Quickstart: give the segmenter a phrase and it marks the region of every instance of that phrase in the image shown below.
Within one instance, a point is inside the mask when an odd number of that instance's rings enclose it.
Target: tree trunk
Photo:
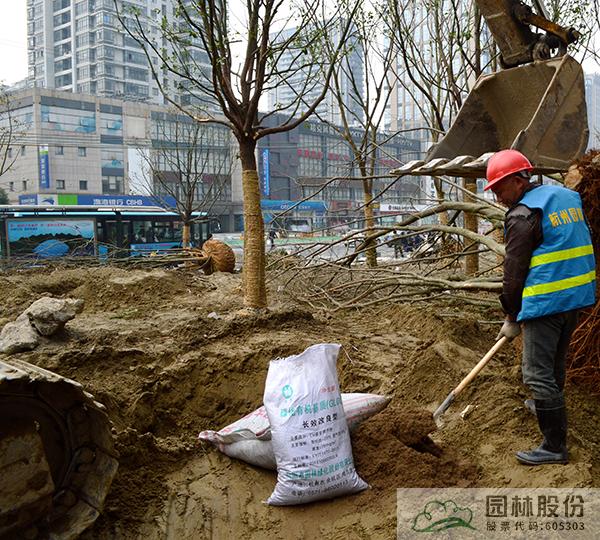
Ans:
[[[442,181],[438,178],[434,178],[434,185],[437,199],[439,204],[444,203],[446,198],[445,193],[442,186]],[[439,223],[442,225],[448,225],[449,219],[448,213],[445,211],[438,214]]]
[[[479,253],[475,253],[466,256],[465,261],[465,271],[467,276],[475,275],[479,270]],[[466,212],[464,214],[464,224],[466,229],[474,232],[478,232],[478,221],[477,214]],[[477,188],[476,179],[466,178],[465,181],[465,189],[472,193],[476,194]],[[473,242],[467,243],[465,241],[465,251],[471,251],[478,248],[478,244]],[[465,194],[465,198],[466,202],[475,202],[474,198]]]
[[[185,221],[183,225],[182,234],[182,247],[186,248],[190,247],[190,225],[189,221]]]
[[[372,182],[369,180],[363,180],[364,196],[364,201],[365,205],[364,209],[365,223],[365,227],[372,230],[375,225],[374,215],[372,203],[373,199],[372,186]],[[374,241],[370,241],[366,247],[366,261],[368,267],[377,267],[377,258],[376,245]]]
[[[245,305],[252,308],[263,308],[267,306],[267,299],[265,281],[265,250],[263,217],[260,202],[261,198],[255,154],[256,143],[252,140],[240,141],[240,158],[242,166],[242,177],[244,220],[243,284]]]

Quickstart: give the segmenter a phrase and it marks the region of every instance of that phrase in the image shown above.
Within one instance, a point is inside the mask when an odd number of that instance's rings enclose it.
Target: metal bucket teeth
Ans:
[[[397,175],[402,176],[406,175],[419,176],[450,176],[470,178],[485,178],[487,162],[495,152],[487,152],[476,158],[469,155],[458,156],[449,161],[447,158],[434,158],[429,161],[415,160],[411,161],[400,167],[390,171],[390,175]],[[535,167],[531,174],[546,174],[563,171],[562,167],[553,168],[547,167]]]
[[[411,173],[415,169],[426,163],[422,160],[412,160],[400,167],[391,171],[392,174],[403,175]]]

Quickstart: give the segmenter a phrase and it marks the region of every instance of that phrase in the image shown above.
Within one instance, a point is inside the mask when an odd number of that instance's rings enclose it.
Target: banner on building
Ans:
[[[70,194],[28,194],[19,196],[19,205],[40,205],[63,206],[75,205],[86,206],[136,207],[161,206],[169,208],[174,208],[177,204],[175,198],[171,196],[164,196],[159,198],[151,196],[135,195],[114,195],[90,194],[86,195]]]
[[[263,195],[267,196],[270,195],[270,162],[269,149],[262,149],[262,171],[263,169],[262,187]]]
[[[39,145],[38,148],[39,170],[39,185],[40,189],[50,189],[50,181],[49,158],[48,145]]]

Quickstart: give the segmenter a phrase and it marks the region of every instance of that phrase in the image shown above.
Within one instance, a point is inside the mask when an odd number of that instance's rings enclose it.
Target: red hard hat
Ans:
[[[483,190],[488,190],[501,180],[513,174],[523,171],[530,171],[534,168],[528,159],[520,152],[516,150],[508,149],[497,152],[489,159],[486,172],[487,184]]]

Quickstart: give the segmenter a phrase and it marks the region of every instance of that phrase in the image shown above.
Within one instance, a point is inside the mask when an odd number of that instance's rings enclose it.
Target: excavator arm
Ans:
[[[519,0],[476,0],[500,52],[503,69],[495,73],[483,75],[476,82],[450,128],[443,138],[428,151],[425,159],[412,161],[391,172],[404,175],[484,177],[487,161],[493,153],[506,148],[517,149],[526,155],[535,167],[534,173],[551,173],[567,170],[570,164],[585,151],[589,135],[583,71],[581,65],[566,53],[568,45],[576,41],[580,35],[572,28],[564,28],[538,13]],[[535,33],[530,26],[545,30],[543,34]],[[543,12],[543,6],[538,3],[538,11]]]
[[[477,4],[501,53],[501,63],[504,68],[514,67],[537,60],[550,60],[552,49],[558,50],[560,56],[565,55],[567,45],[579,40],[580,34],[573,28],[565,28],[547,19],[542,4],[538,3],[537,8],[542,14],[535,14],[531,7],[519,0],[477,0]],[[544,30],[546,34],[539,34],[532,31],[531,26]]]

